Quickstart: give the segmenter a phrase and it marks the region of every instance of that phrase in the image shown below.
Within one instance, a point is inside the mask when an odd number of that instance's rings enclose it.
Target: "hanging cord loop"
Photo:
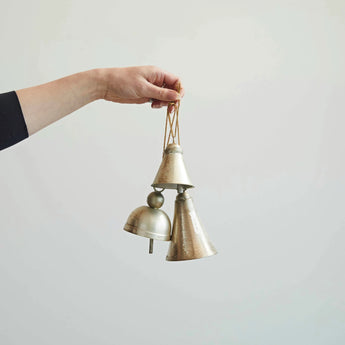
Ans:
[[[176,138],[177,140],[178,145],[180,145],[180,141],[179,120],[179,114],[180,100],[176,100],[178,101],[169,102],[168,106],[167,107],[167,113],[166,117],[165,128],[163,148],[163,153],[167,146],[171,143],[176,143]],[[180,84],[178,84],[176,90],[179,94],[181,88]],[[172,106],[174,110],[170,112],[171,108]]]

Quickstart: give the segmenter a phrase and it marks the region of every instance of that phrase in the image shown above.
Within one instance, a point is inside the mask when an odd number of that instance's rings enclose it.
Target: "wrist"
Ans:
[[[87,73],[89,82],[91,86],[91,95],[92,101],[98,100],[100,99],[104,99],[107,91],[107,72],[105,68],[100,68],[96,69],[93,69],[86,72]]]

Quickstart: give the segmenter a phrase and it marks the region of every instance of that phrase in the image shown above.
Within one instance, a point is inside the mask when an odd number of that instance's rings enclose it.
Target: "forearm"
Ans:
[[[44,84],[0,95],[0,149],[6,148],[24,139],[43,128],[93,101],[100,99],[119,103],[134,104],[141,104],[151,102],[151,108],[158,108],[168,105],[173,108],[173,103],[183,97],[184,90],[178,77],[155,66],[135,66],[131,67],[95,69],[75,74]]]
[[[23,89],[16,91],[22,110],[27,127],[29,135],[34,133],[91,102],[103,97],[105,91],[104,86],[104,71],[101,69],[95,69],[75,74],[44,84]]]

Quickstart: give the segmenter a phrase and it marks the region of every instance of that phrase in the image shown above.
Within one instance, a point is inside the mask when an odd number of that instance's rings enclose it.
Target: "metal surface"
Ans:
[[[154,240],[150,238],[149,241],[149,254],[152,254],[153,252],[153,246]]]
[[[169,241],[171,236],[170,234],[171,230],[171,223],[169,218],[167,214],[163,211],[158,209],[154,209],[147,206],[141,206],[134,210],[130,215],[124,227],[124,230],[137,235],[153,239],[160,240]]]
[[[199,220],[194,207],[192,199],[186,192],[177,195],[175,203],[174,220],[171,241],[168,253],[166,260],[171,261],[191,260],[206,257],[218,253],[210,241]]]
[[[164,198],[161,192],[155,191],[153,192],[152,192],[148,195],[147,200],[148,205],[152,208],[158,209],[159,208],[163,205],[164,201]]]
[[[178,145],[173,143],[168,145],[164,152],[162,161],[159,169],[152,185],[154,187],[164,188],[169,189],[177,189],[178,185],[180,185],[185,189],[194,187],[187,173],[183,159],[183,153],[182,148]]]

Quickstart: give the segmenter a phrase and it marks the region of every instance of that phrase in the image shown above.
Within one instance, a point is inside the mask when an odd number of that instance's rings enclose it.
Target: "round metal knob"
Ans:
[[[150,207],[155,209],[159,209],[163,204],[164,202],[164,198],[161,192],[155,191],[149,194],[147,198],[147,202]]]

